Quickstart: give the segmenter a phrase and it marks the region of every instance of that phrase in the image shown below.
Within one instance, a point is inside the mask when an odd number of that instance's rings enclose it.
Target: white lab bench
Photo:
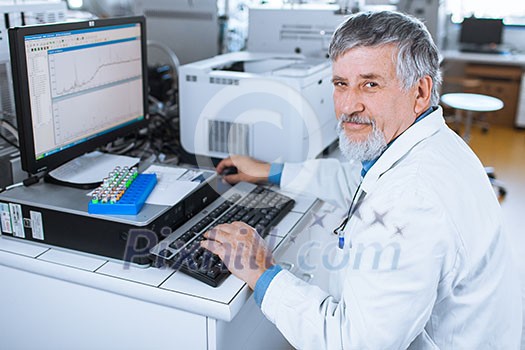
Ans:
[[[174,270],[139,266],[88,254],[0,236],[0,277],[1,281],[0,312],[0,348],[9,349],[208,349],[289,349],[290,346],[278,331],[262,314],[246,284],[233,276],[228,277],[218,288],[214,288]],[[317,219],[314,214],[327,204],[310,197],[288,194],[296,199],[296,206],[277,226],[282,235],[270,235],[265,238],[273,250],[276,260],[291,269],[298,276],[310,279],[312,274],[303,272],[294,263],[300,248],[299,242],[309,239],[307,229]],[[328,225],[337,225],[338,216]],[[69,231],[74,234],[75,227],[65,227]]]
[[[511,54],[490,54],[482,53],[462,52],[458,50],[446,50],[442,52],[443,60],[446,61],[455,61],[475,63],[482,63],[498,65],[509,65],[520,66],[525,68],[525,54],[521,53]]]

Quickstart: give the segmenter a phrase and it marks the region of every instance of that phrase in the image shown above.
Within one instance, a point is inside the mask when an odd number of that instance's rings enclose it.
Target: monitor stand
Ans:
[[[110,154],[97,151],[88,153],[74,159],[49,172],[44,178],[46,182],[83,189],[88,189],[97,187],[110,172],[117,166],[123,167],[126,166],[131,167],[138,164],[139,158]]]

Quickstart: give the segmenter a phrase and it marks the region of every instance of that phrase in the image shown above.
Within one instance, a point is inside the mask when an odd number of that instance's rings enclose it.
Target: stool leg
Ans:
[[[487,119],[486,113],[480,113],[479,117],[477,119],[477,125],[481,126],[482,130],[483,133],[487,133],[489,131],[490,125]]]
[[[470,140],[472,123],[473,115],[472,111],[466,111],[465,129],[464,131],[463,138],[466,143],[469,143]]]
[[[454,131],[459,134],[460,134],[460,126],[462,119],[462,115],[460,110],[458,109],[455,110],[454,122],[454,126],[455,130]]]

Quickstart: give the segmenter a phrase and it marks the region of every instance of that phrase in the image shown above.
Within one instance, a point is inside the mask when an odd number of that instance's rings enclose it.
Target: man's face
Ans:
[[[414,121],[417,116],[415,111],[416,107],[417,87],[406,90],[402,88],[402,83],[397,76],[395,62],[397,54],[397,48],[392,44],[375,47],[357,47],[349,50],[333,62],[334,99],[336,115],[340,123],[340,139],[347,142],[347,148],[351,149],[361,146],[367,148],[379,148],[371,153],[350,156],[359,160],[369,160],[377,157],[388,143],[409,127]],[[343,140],[345,135],[347,140]]]

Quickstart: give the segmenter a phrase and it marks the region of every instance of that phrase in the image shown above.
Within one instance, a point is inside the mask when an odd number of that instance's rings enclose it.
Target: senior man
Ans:
[[[441,82],[438,51],[424,25],[416,19],[396,12],[369,12],[351,15],[335,32],[329,48],[333,69],[334,98],[341,152],[348,158],[362,162],[362,167],[357,174],[349,164],[332,159],[311,160],[300,164],[268,164],[245,157],[229,157],[217,165],[219,173],[229,166],[237,166],[238,173],[224,177],[231,183],[242,181],[279,183],[282,188],[308,193],[347,209],[349,214],[336,230],[337,254],[350,256],[327,291],[306,283],[278,265],[254,229],[243,223],[221,225],[210,231],[202,245],[221,257],[233,274],[247,282],[263,312],[277,327],[293,346],[302,349],[486,349],[518,349],[520,344],[522,308],[519,282],[510,257],[511,253],[503,231],[499,205],[480,161],[463,141],[446,126],[438,102],[438,88]],[[357,248],[372,246],[384,250],[390,258],[358,252]]]

